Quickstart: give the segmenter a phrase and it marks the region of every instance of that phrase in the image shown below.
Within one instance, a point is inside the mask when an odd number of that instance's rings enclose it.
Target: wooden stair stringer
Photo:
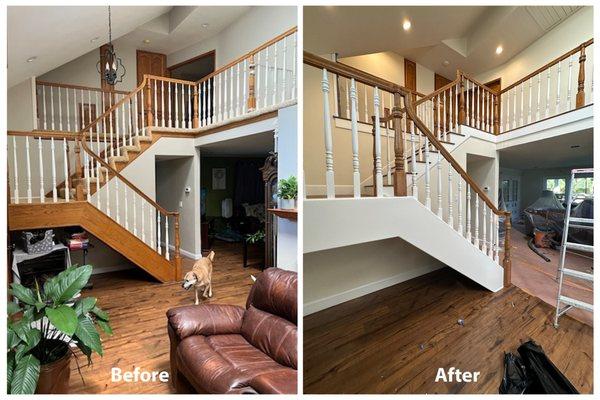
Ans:
[[[57,227],[80,226],[126,258],[161,282],[167,282],[177,280],[175,264],[167,260],[130,232],[88,202],[84,201],[72,201],[61,203],[12,204],[8,205],[8,226],[11,231],[19,230],[44,229]]]

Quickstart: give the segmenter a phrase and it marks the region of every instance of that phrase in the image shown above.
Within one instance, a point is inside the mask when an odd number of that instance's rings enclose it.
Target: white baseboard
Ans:
[[[401,273],[378,281],[372,282],[317,300],[309,302],[304,304],[303,309],[304,315],[308,315],[345,302],[368,294],[420,276],[436,270],[443,267],[436,265],[429,267],[424,267],[407,271]]]

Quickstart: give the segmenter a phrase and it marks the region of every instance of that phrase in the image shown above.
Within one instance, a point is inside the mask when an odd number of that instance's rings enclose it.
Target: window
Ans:
[[[575,178],[573,185],[573,190],[575,197],[589,197],[593,196],[593,177],[584,177],[580,178]]]
[[[563,200],[565,196],[566,182],[566,178],[546,178],[545,189],[553,191],[559,200]]]

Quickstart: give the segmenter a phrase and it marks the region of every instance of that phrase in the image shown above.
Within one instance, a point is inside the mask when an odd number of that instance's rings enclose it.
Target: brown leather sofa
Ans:
[[[246,308],[232,305],[208,304],[185,306],[171,309],[167,312],[170,349],[171,379],[178,393],[252,393],[295,394],[297,390],[297,273],[270,267],[259,275],[251,290],[246,303]]]

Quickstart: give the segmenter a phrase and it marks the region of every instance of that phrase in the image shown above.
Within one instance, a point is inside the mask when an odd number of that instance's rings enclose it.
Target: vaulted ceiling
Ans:
[[[420,6],[341,7],[328,6],[324,7],[304,7],[304,45],[306,50],[319,54],[337,53],[341,57],[355,56],[386,51],[393,51],[449,78],[454,78],[457,68],[476,74],[492,69],[506,62],[580,8],[573,6]],[[411,20],[411,28],[407,32],[403,28],[403,21]],[[499,55],[495,55],[495,50],[500,44],[504,51]]]
[[[104,6],[10,6],[7,13],[8,27],[8,88],[32,76],[39,76],[100,46],[108,41],[108,9]],[[251,8],[247,6],[220,7],[216,6],[111,6],[113,39],[143,49],[169,54],[215,35]],[[35,56],[32,62],[26,61]]]

